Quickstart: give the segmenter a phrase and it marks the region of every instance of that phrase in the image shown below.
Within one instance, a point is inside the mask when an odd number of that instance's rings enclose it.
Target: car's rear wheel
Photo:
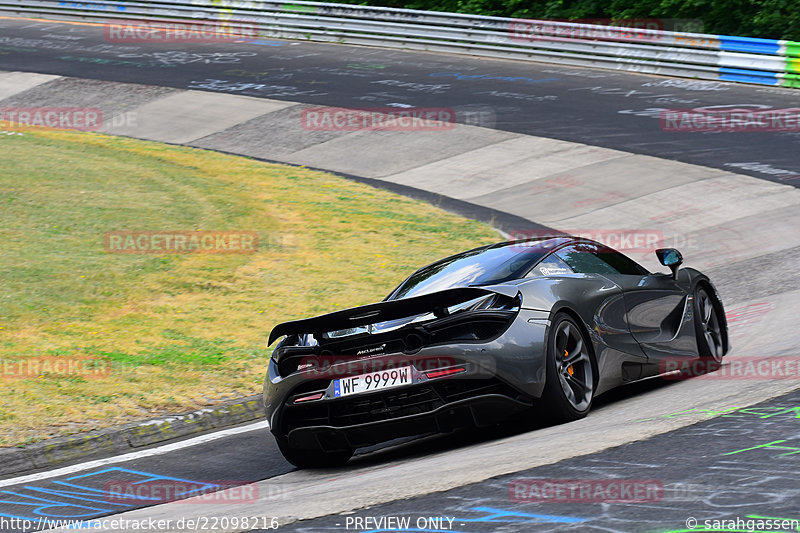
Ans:
[[[285,439],[276,437],[276,441],[282,454],[287,461],[299,468],[318,468],[335,467],[343,465],[352,457],[354,451],[343,451],[327,452],[319,450],[309,450],[292,448]]]
[[[565,313],[557,313],[552,321],[547,345],[546,362],[546,385],[542,396],[544,412],[551,421],[564,422],[584,418],[591,408],[595,387],[595,377],[592,361],[591,347],[582,330],[571,316]]]
[[[719,305],[714,298],[703,285],[696,287],[694,295],[695,326],[699,355],[703,358],[720,364],[724,355],[724,348],[722,330],[718,314]]]

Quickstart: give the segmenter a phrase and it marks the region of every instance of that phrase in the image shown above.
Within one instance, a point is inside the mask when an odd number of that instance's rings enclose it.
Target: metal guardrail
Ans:
[[[10,2],[0,0],[0,13],[32,17],[103,22],[140,21],[158,22],[203,21],[222,24],[231,29],[257,28],[258,38],[281,38],[443,52],[630,71],[652,74],[791,87],[800,87],[800,43],[788,41],[548,21],[541,21],[402,9],[300,1],[285,2],[253,0],[163,0],[151,2],[89,0],[81,2],[35,0]]]

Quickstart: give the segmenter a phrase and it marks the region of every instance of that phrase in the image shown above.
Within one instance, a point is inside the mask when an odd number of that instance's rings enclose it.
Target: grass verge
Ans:
[[[486,225],[450,214],[434,207],[326,173],[271,164],[213,152],[90,133],[24,129],[16,135],[0,135],[0,369],[0,446],[20,445],[42,439],[215,404],[228,398],[256,394],[260,389],[268,355],[264,340],[275,323],[377,301],[415,268],[451,253],[498,240],[498,234]],[[108,252],[103,239],[108,232],[123,231],[216,231],[255,232],[258,236],[258,250],[248,254],[124,254]],[[82,358],[98,359],[107,371],[96,373],[64,371],[54,361],[78,361]]]

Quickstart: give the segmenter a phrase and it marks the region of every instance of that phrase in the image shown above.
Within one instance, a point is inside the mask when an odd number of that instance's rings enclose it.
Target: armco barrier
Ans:
[[[105,22],[146,20],[151,22],[212,21],[233,29],[258,27],[258,38],[282,38],[444,52],[582,66],[693,78],[793,87],[800,87],[800,42],[631,28],[553,21],[543,21],[365,6],[298,1],[291,2],[232,0],[208,0],[137,2],[120,0],[72,2],[35,0],[0,3],[0,13],[30,17]]]

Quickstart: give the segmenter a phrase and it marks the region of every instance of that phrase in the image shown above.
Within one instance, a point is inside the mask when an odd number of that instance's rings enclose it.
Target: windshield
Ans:
[[[555,238],[503,243],[464,252],[444,259],[418,270],[402,283],[387,299],[392,300],[426,294],[456,287],[497,284],[522,277],[554,248],[567,239]]]

